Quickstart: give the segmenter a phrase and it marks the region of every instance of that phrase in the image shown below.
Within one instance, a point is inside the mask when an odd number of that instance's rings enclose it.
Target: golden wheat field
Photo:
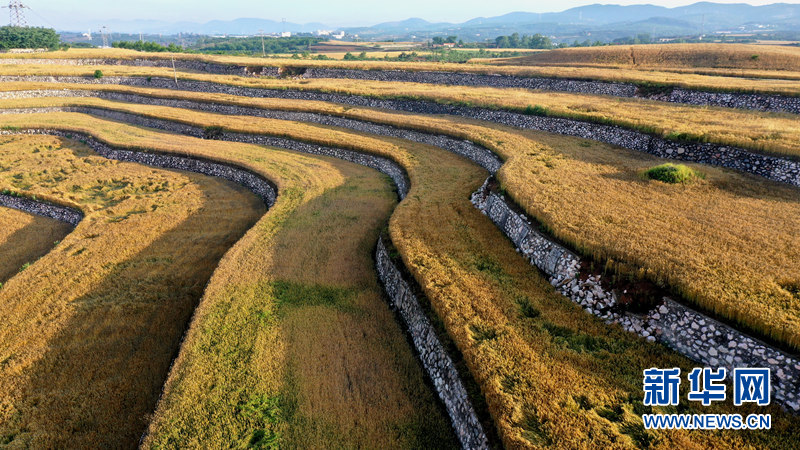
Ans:
[[[80,209],[86,216],[76,228],[0,207],[0,382],[0,444],[11,447],[220,448],[458,448],[458,436],[397,313],[390,308],[375,270],[374,249],[382,232],[464,380],[492,448],[785,448],[800,439],[798,417],[778,404],[734,406],[730,398],[707,407],[693,401],[675,406],[645,406],[641,370],[652,367],[679,367],[686,373],[699,364],[659,343],[650,342],[590,314],[555,289],[544,274],[524,260],[509,239],[469,199],[490,174],[472,161],[440,147],[328,125],[147,104],[147,99],[165,99],[327,115],[450,137],[484,146],[502,159],[498,188],[549,235],[581,255],[612,284],[630,279],[651,281],[682,302],[794,353],[800,340],[798,188],[727,169],[691,163],[698,178],[678,185],[644,178],[645,171],[668,161],[602,143],[447,115],[428,115],[316,101],[247,97],[182,90],[182,81],[197,80],[243,87],[341,93],[523,111],[537,105],[550,116],[613,124],[672,138],[719,143],[791,158],[800,157],[800,130],[796,115],[682,105],[597,95],[343,79],[276,79],[178,71],[176,89],[54,82],[3,81],[0,92],[50,90],[54,96],[0,100],[0,128],[5,131],[55,129],[74,136],[0,135],[0,190]],[[343,67],[516,73],[563,73],[647,82],[658,76],[727,90],[742,80],[727,70],[774,72],[795,53],[761,48],[760,65],[746,65],[749,48],[737,47],[727,54],[712,47],[603,48],[599,53],[572,55],[551,51],[525,56],[541,67],[311,61]],[[400,202],[390,178],[376,170],[341,160],[258,145],[192,137],[133,125],[92,113],[22,110],[73,107],[123,113],[219,132],[272,136],[387,158],[405,171],[409,192]],[[79,140],[84,134],[116,148],[196,157],[241,167],[272,182],[278,198],[270,208],[244,187],[215,177],[104,159]],[[759,431],[650,430],[641,417],[651,413],[720,414],[771,413],[772,429]],[[37,75],[171,77],[173,69],[116,65],[2,64],[0,75]],[[128,50],[70,50],[20,58],[148,58],[152,55]],[[285,64],[287,60],[179,54],[175,57],[244,65]],[[752,88],[800,94],[795,81],[755,80]],[[136,104],[93,97],[91,92],[138,94]],[[59,90],[85,92],[87,97],[57,96]],[[638,63],[625,62],[624,52],[635,53]],[[688,381],[679,387],[685,399]]]
[[[643,68],[740,69],[779,71],[800,71],[800,48],[788,46],[771,46],[740,44],[662,44],[660,45],[624,45],[588,48],[559,49],[547,52],[539,52],[522,57],[505,60],[508,65],[589,65],[621,67],[630,66]]]
[[[443,86],[417,83],[322,79],[294,80],[261,79],[186,73],[182,75],[186,80],[214,81],[237,86],[271,89],[291,89],[371,96],[369,97],[429,100],[443,103],[510,110],[521,112],[537,107],[549,116],[570,118],[617,125],[658,135],[741,147],[767,153],[800,158],[799,130],[800,124],[793,114],[764,112],[712,107],[665,103],[649,100],[620,98],[588,94],[550,93],[517,89],[507,89],[484,87]],[[60,75],[90,75],[93,71],[92,67],[43,66],[42,70],[49,74]],[[110,75],[143,76],[144,68],[120,68],[105,65],[102,70]],[[35,89],[47,85],[9,83],[3,90]],[[18,74],[26,69],[22,67],[10,68],[0,67],[0,74]],[[159,74],[167,76],[167,70],[159,70]],[[28,70],[39,70],[38,65]]]
[[[707,50],[694,50],[702,45],[693,44],[682,51],[664,51],[665,57],[660,53],[647,50],[651,47],[681,48],[682,44],[670,44],[663,46],[642,46],[649,57],[642,60],[652,62],[663,61],[653,66],[631,66],[630,53],[621,52],[618,48],[631,48],[622,46],[599,47],[599,55],[611,63],[598,62],[590,56],[598,47],[546,51],[515,58],[483,59],[464,64],[433,62],[404,62],[323,60],[279,58],[275,59],[237,56],[157,53],[145,53],[122,49],[72,49],[48,53],[47,58],[57,63],[75,59],[118,59],[123,61],[141,58],[211,61],[218,64],[251,67],[275,66],[280,67],[341,68],[367,70],[435,71],[597,80],[674,86],[718,91],[755,92],[800,95],[795,81],[800,75],[797,69],[798,58],[796,49],[782,46],[751,46],[725,43],[723,49],[733,49],[731,59],[742,63],[714,66],[715,54]],[[42,55],[32,54],[0,54],[0,59],[37,59]],[[707,67],[687,67],[686,61],[707,61]],[[552,58],[563,62],[532,62],[527,58]],[[756,60],[751,59],[754,54],[760,55]],[[595,62],[575,62],[584,59]]]

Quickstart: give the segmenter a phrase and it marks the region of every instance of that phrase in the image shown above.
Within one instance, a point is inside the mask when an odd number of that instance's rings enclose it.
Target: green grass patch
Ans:
[[[356,296],[356,290],[351,288],[343,288],[318,285],[306,285],[298,283],[285,281],[272,282],[272,291],[280,307],[319,306],[328,306],[346,310],[352,306],[351,300]]]
[[[666,163],[646,170],[643,175],[646,179],[655,180],[667,183],[675,184],[676,183],[686,183],[703,177],[702,174],[685,165],[681,164]]]

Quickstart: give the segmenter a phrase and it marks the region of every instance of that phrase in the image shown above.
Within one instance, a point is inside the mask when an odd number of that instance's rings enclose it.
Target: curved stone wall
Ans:
[[[531,77],[504,75],[490,75],[449,72],[422,72],[387,70],[365,70],[308,68],[302,76],[306,78],[324,78],[355,79],[381,81],[396,81],[435,84],[512,88],[606,95],[629,98],[635,97],[670,102],[775,112],[800,113],[800,97],[778,95],[725,92],[715,92],[674,87],[667,87],[656,94],[649,94],[634,83],[611,82],[592,80],[579,80],[563,78]]]
[[[295,140],[261,135],[225,132],[218,135],[215,139],[264,145],[311,154],[333,157],[375,169],[389,176],[397,186],[399,198],[404,198],[408,192],[408,180],[404,170],[396,163],[386,158],[349,150],[311,144]],[[0,109],[0,114],[41,113],[54,112],[79,112],[109,119],[180,134],[203,138],[206,132],[204,128],[172,121],[157,119],[125,112],[91,107],[48,107],[42,108]],[[129,157],[144,158],[137,155],[141,152],[128,152],[134,154]],[[167,155],[159,155],[169,158],[180,158]],[[169,167],[184,170],[180,167]],[[144,155],[153,155],[146,152]],[[184,164],[179,161],[175,164]]]
[[[246,75],[278,76],[278,67],[273,67],[256,66],[254,67],[222,64],[197,60],[176,59],[156,58],[147,59],[143,58],[128,59],[110,58],[89,58],[85,59],[67,58],[62,59],[44,58],[0,58],[0,65],[23,65],[27,64],[46,65],[89,66],[114,66],[159,67],[172,68],[174,63],[175,69],[227,75]]]
[[[27,129],[25,130],[0,130],[0,135],[27,134],[44,134],[80,140],[101,156],[120,161],[134,162],[156,167],[188,171],[222,178],[244,186],[260,197],[269,208],[274,204],[277,194],[275,187],[268,180],[246,169],[195,157],[119,149],[114,148],[97,140],[92,137],[78,133],[66,132],[58,130],[38,129]],[[22,110],[8,110],[1,113],[8,113],[31,112]],[[52,109],[43,109],[42,112],[54,110]]]
[[[521,76],[459,72],[345,69],[313,67],[304,67],[300,64],[291,64],[286,66],[301,74],[305,78],[324,78],[408,82],[432,84],[511,88],[606,95],[627,98],[641,98],[667,102],[800,114],[800,97],[771,94],[704,91],[700,89],[690,89],[666,86],[654,94],[634,83],[553,77]],[[81,59],[25,59],[21,58],[11,59],[0,58],[0,64],[89,65],[122,65],[152,67],[174,67],[178,69],[216,74],[279,77],[284,72],[281,67],[260,65],[246,66],[222,64],[197,60],[175,59],[150,59],[138,58],[129,60],[109,58]]]
[[[674,141],[617,126],[598,124],[563,118],[533,116],[505,111],[447,105],[427,101],[395,100],[386,100],[354,95],[333,94],[310,91],[258,89],[204,82],[191,82],[181,81],[179,89],[192,91],[221,93],[250,97],[264,97],[322,101],[427,114],[441,114],[456,115],[518,127],[589,139],[649,153],[659,157],[721,166],[755,174],[771,180],[800,186],[800,162],[784,158],[766,155],[731,146],[707,143],[695,143]],[[134,77],[115,78],[107,76],[99,80],[83,77],[67,77],[29,76],[25,77],[0,77],[0,81],[21,81],[119,84],[174,89],[174,80],[152,78],[150,82]]]
[[[404,280],[401,273],[391,260],[382,239],[378,240],[375,256],[378,275],[390,300],[391,305],[399,314],[405,324],[424,367],[444,403],[463,449],[488,449],[488,440],[469,400],[466,390],[463,385],[454,364],[444,349],[437,337],[434,329],[424,312],[406,280]]]
[[[397,310],[413,343],[424,369],[432,382],[451,419],[454,430],[464,448],[488,448],[488,442],[453,363],[441,344],[417,300],[393,263],[389,260],[383,242],[379,240],[376,256],[376,268],[393,307]],[[89,136],[52,130],[23,130],[19,131],[0,131],[0,134],[46,134],[80,139],[98,153],[107,158],[140,163],[159,167],[190,171],[224,178],[242,184],[263,198],[270,208],[275,202],[276,192],[271,183],[248,171],[202,159],[155,153],[138,152],[112,148]],[[396,182],[400,180],[403,184],[398,185],[398,193],[401,199],[407,194],[407,181],[404,171],[395,163],[387,159],[343,149],[329,148],[322,152],[315,146],[296,141],[256,135],[226,133],[220,138],[240,142],[248,142],[285,148],[335,157],[376,169],[387,174]],[[202,129],[182,124],[96,108],[31,108],[2,111],[7,114],[16,113],[67,111],[81,112],[164,130],[194,135],[202,133]]]
[[[31,199],[26,197],[21,197],[13,195],[0,194],[0,206],[11,208],[68,223],[74,227],[84,218],[83,213],[79,210],[68,207],[56,205]]]
[[[618,311],[616,293],[603,287],[601,276],[591,276],[583,282],[577,277],[582,261],[578,256],[538,231],[529,218],[514,211],[511,201],[489,190],[487,181],[472,197],[473,204],[493,221],[514,244],[518,251],[531,263],[547,274],[552,285],[562,294],[581,306],[589,313],[599,317],[608,323],[618,323],[627,331],[638,334],[649,341],[658,341],[699,362],[711,367],[767,367],[772,370],[773,397],[793,412],[800,412],[800,359],[780,351],[765,343],[668,298],[659,306],[643,314]]]
[[[0,92],[0,99],[15,98],[70,97],[91,97],[124,102],[163,106],[204,111],[221,114],[242,115],[311,123],[346,128],[366,133],[399,138],[446,149],[473,161],[491,173],[495,173],[502,166],[502,161],[490,150],[466,140],[461,140],[442,135],[433,134],[357,120],[322,114],[305,112],[285,111],[202,102],[153,97],[124,93],[100,91],[72,90],[33,90],[26,91]],[[198,135],[198,131],[193,127],[187,127],[193,135]]]

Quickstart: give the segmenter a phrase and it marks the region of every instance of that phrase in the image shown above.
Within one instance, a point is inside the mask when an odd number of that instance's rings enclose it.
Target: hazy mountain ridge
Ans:
[[[800,4],[779,3],[761,6],[701,2],[686,6],[671,8],[652,5],[634,5],[628,6],[593,4],[550,13],[513,12],[493,17],[478,17],[462,23],[433,23],[421,18],[410,18],[405,20],[385,22],[373,26],[337,28],[320,23],[302,24],[255,18],[242,18],[230,21],[214,20],[206,23],[170,22],[155,20],[129,20],[107,21],[106,25],[114,32],[161,34],[191,33],[202,34],[255,34],[262,30],[266,33],[277,33],[282,31],[303,32],[340,29],[366,38],[375,37],[407,37],[417,35],[455,34],[471,40],[479,40],[513,32],[527,33],[593,35],[609,36],[622,33],[641,32],[660,34],[695,34],[700,32],[735,31],[741,27],[771,26],[775,30],[800,31]]]

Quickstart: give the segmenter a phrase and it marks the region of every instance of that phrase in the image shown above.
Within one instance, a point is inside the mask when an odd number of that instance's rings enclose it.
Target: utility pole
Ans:
[[[264,37],[264,33],[263,29],[260,29],[259,32],[261,40],[262,50],[262,57],[265,57],[265,50]]]
[[[100,30],[102,38],[102,47],[105,48],[109,48],[108,28],[104,25],[105,26],[102,26]]]
[[[178,81],[176,69],[175,64],[174,56],[171,57],[172,63],[172,65],[176,87],[178,87]]]
[[[702,17],[701,32],[700,39],[702,40],[704,33],[705,18],[705,14],[703,14]]]
[[[3,8],[9,8],[10,26],[15,27],[27,27],[27,23],[24,14],[24,9],[29,8],[20,1],[16,0],[10,0],[8,6],[3,6]]]

